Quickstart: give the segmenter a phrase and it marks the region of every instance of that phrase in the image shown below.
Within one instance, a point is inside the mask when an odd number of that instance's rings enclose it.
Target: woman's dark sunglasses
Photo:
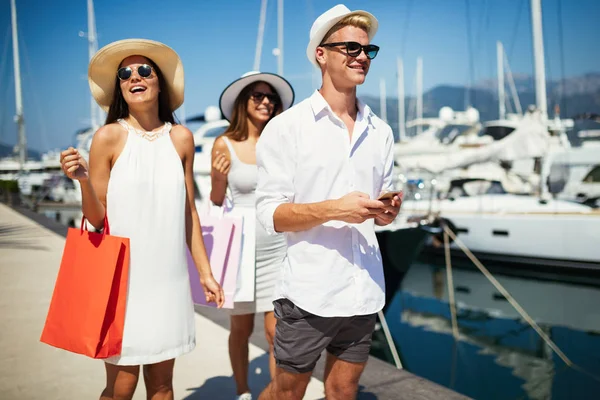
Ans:
[[[270,103],[275,105],[279,104],[279,99],[277,95],[276,94],[259,92],[254,92],[251,94],[251,98],[255,101],[261,103],[266,96],[268,98]]]
[[[371,44],[364,46],[357,42],[350,41],[348,42],[344,42],[326,43],[319,46],[326,47],[345,46],[346,54],[351,57],[358,57],[364,49],[364,51],[368,59],[374,59],[378,53],[379,49],[379,46]]]
[[[138,75],[143,78],[147,78],[151,76],[152,72],[152,66],[145,64],[138,66],[137,69]],[[118,69],[117,74],[118,78],[123,81],[127,80],[131,77],[132,73],[132,68],[128,66],[129,67],[123,67]]]

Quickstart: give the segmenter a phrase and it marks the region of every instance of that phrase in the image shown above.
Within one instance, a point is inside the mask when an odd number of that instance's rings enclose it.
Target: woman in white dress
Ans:
[[[285,255],[286,245],[284,236],[269,236],[260,223],[256,223],[255,204],[255,191],[257,180],[257,172],[255,152],[257,142],[263,129],[271,118],[289,107],[293,104],[294,94],[292,87],[285,79],[275,74],[254,72],[246,74],[229,85],[223,92],[220,99],[220,107],[223,115],[231,124],[224,134],[216,139],[212,151],[211,191],[210,198],[213,203],[220,206],[224,203],[227,188],[230,191],[233,203],[232,213],[244,216],[244,242],[240,272],[249,268],[254,270],[250,275],[255,277],[252,282],[238,282],[234,305],[231,315],[231,324],[229,340],[229,354],[237,389],[237,400],[252,400],[248,384],[248,346],[249,338],[253,330],[255,313],[264,313],[264,329],[270,348],[269,368],[272,376],[275,370],[275,361],[273,355],[273,342],[276,320],[273,315],[274,288]],[[251,285],[252,301],[238,301],[240,291],[247,292],[247,285]]]
[[[121,355],[105,360],[107,380],[101,399],[131,399],[136,389],[141,364],[148,399],[173,399],[172,377],[175,358],[195,348],[195,326],[185,246],[191,250],[207,299],[222,306],[224,299],[221,287],[213,277],[202,239],[200,222],[195,208],[192,169],[195,151],[192,133],[187,128],[175,124],[173,113],[183,102],[184,77],[182,64],[176,52],[162,43],[139,39],[129,39],[112,43],[98,51],[90,62],[88,75],[91,91],[98,104],[108,111],[106,122],[94,135],[88,162],[72,147],[61,154],[62,168],[67,175],[81,183],[83,215],[95,228],[102,229],[106,214],[113,235],[130,238],[130,260],[129,283]]]

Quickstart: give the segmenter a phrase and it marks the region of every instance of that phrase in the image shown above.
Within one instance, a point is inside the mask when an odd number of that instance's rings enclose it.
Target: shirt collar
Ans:
[[[314,114],[315,119],[319,119],[322,112],[327,110],[330,111],[330,107],[324,98],[318,90],[316,90],[310,98],[310,104]]]
[[[357,120],[361,120],[366,119],[367,124],[372,128],[374,127],[373,121],[372,119],[374,115],[374,114],[369,106],[361,100],[357,98],[357,105],[358,111]]]
[[[310,98],[310,104],[314,115],[316,120],[321,119],[319,118],[328,113],[334,114],[327,102],[318,90],[316,90]],[[364,102],[357,98],[357,106],[358,110],[356,122],[361,123],[365,118],[367,123],[370,127],[374,127],[372,119],[374,115],[370,107]]]

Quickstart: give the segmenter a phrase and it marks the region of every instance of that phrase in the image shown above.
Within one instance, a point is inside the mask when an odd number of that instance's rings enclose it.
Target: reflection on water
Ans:
[[[48,218],[56,221],[64,225],[71,227],[79,226],[81,222],[82,214],[81,209],[70,209],[66,208],[62,209],[58,208],[52,209],[46,209],[39,212]]]
[[[476,399],[600,399],[600,288],[495,275],[498,280],[576,366],[572,368],[567,366],[503,298],[486,278],[478,271],[454,269],[454,280],[458,312],[459,338],[457,343],[453,338],[444,269],[426,264],[414,263],[404,278],[401,287],[385,312],[391,332],[399,349],[404,366],[407,370]]]

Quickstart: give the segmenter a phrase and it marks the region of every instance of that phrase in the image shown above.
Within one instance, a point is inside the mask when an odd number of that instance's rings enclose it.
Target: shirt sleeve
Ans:
[[[257,218],[269,235],[276,235],[273,218],[275,211],[281,204],[294,202],[294,188],[293,179],[295,167],[294,146],[293,141],[284,139],[290,136],[288,130],[280,119],[276,117],[268,123],[261,134],[256,147],[256,158],[258,173],[256,192],[256,208]]]
[[[381,192],[386,192],[394,190],[393,185],[394,163],[394,140],[393,133],[391,127],[387,126],[387,134],[385,135],[384,162],[384,174],[382,182],[382,187]]]

